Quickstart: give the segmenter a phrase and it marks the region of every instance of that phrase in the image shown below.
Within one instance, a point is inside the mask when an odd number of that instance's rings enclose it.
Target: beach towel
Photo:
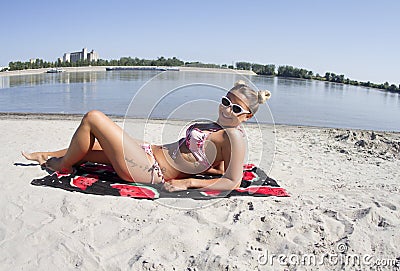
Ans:
[[[117,196],[148,199],[169,198],[182,198],[207,199],[236,196],[270,196],[285,197],[289,196],[285,189],[281,188],[275,180],[271,178],[261,169],[252,164],[247,164],[243,166],[243,177],[240,187],[231,191],[190,189],[181,191],[169,192],[162,188],[162,184],[150,184],[132,183],[121,180],[111,166],[87,162],[81,165],[71,174],[62,174],[55,172],[49,175],[39,179],[34,179],[31,184],[37,186],[45,186],[63,189],[69,191],[73,191],[90,194]],[[219,177],[214,175],[195,175],[195,178],[211,179]]]

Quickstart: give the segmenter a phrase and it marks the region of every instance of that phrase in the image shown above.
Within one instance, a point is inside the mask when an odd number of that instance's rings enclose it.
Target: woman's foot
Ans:
[[[42,165],[47,161],[48,157],[48,155],[44,152],[42,152],[26,153],[22,151],[21,154],[28,160],[35,161]]]
[[[49,159],[45,162],[46,169],[47,168],[60,173],[66,174],[73,173],[73,169],[72,166],[70,166],[68,167],[62,164],[62,158],[53,157]]]

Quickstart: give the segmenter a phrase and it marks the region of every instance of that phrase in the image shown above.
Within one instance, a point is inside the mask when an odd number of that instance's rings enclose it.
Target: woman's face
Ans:
[[[221,104],[219,106],[219,114],[218,121],[221,125],[229,127],[230,126],[235,127],[239,125],[244,121],[245,121],[252,117],[252,114],[248,113],[243,113],[238,115],[232,112],[232,106],[225,106]],[[236,104],[241,106],[244,110],[249,111],[250,111],[249,108],[245,102],[247,100],[243,94],[236,92],[228,92],[226,96],[231,102],[231,104]]]

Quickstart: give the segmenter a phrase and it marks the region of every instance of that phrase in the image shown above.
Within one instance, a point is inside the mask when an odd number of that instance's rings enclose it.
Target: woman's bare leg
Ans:
[[[38,162],[40,165],[44,165],[44,164],[49,158],[50,157],[54,157],[58,158],[63,157],[66,153],[68,149],[61,149],[63,150],[59,150],[50,152],[38,152],[28,153],[22,152],[22,154],[25,158],[29,160]],[[93,146],[92,150],[88,152],[86,156],[82,160],[82,162],[86,162],[88,161],[96,163],[110,164],[110,162],[106,155],[104,154],[103,150],[98,142],[96,141]]]
[[[46,162],[46,166],[54,170],[64,172],[72,172],[72,166],[85,158],[93,148],[96,139],[97,139],[104,153],[117,173],[122,179],[130,181],[133,179],[142,182],[150,182],[151,178],[150,163],[146,154],[137,141],[131,138],[123,132],[122,128],[116,124],[101,112],[97,111],[90,111],[84,117],[80,125],[73,136],[69,147],[63,157],[56,158],[56,157],[50,159]]]

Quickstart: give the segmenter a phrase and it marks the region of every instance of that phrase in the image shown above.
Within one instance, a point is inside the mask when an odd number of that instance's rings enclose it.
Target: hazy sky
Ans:
[[[94,1],[90,0],[80,1],[27,1],[15,0],[1,2],[1,19],[0,66],[7,66],[9,61],[26,61],[32,58],[41,58],[48,61],[54,61],[65,52],[79,51],[84,47],[97,51],[102,59],[118,59],[123,56],[155,59],[160,56],[169,57],[175,56],[183,61],[200,61],[206,63],[229,64],[239,61],[253,62],[263,64],[290,65],[322,74],[329,71],[357,80],[379,83],[386,82],[400,84],[399,66],[400,60],[400,1],[392,0],[343,0],[327,1],[323,0],[263,1],[204,1],[155,1]]]

